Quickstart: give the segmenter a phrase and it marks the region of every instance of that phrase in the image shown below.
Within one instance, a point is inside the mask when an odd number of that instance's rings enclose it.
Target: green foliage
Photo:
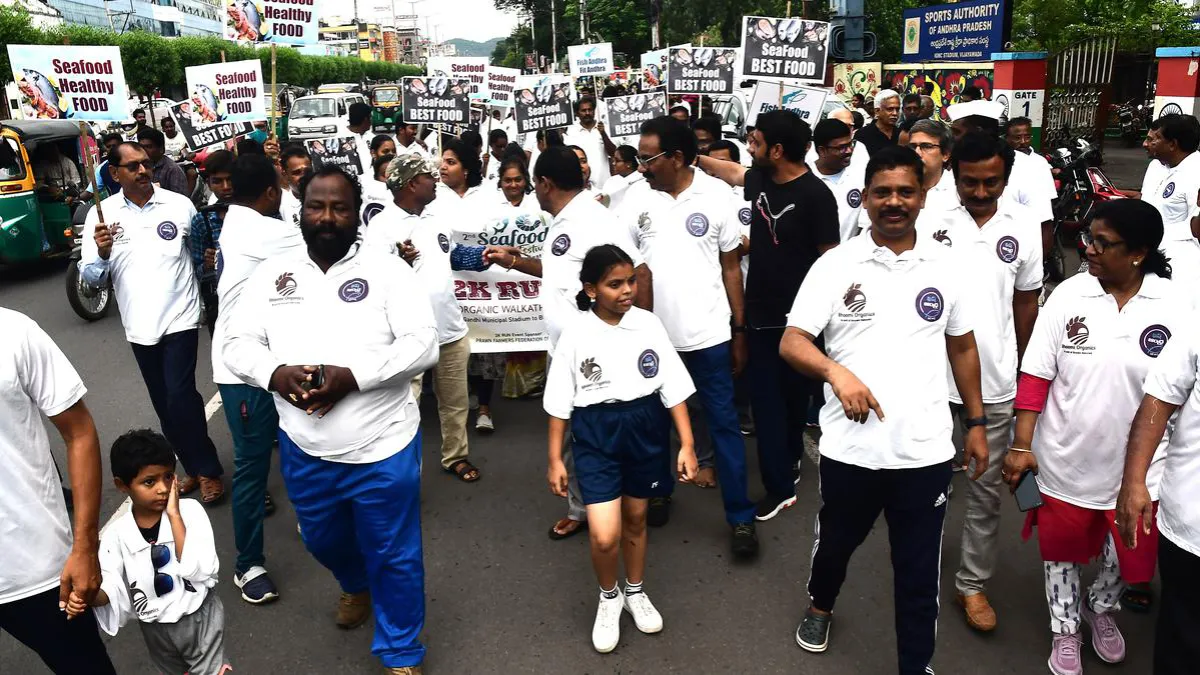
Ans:
[[[29,15],[19,8],[0,6],[0,44],[63,45],[112,45],[120,48],[128,86],[136,93],[146,95],[156,90],[183,90],[186,81],[184,67],[220,62],[223,51],[227,61],[258,59],[262,60],[264,77],[270,78],[270,50],[236,45],[215,36],[188,36],[169,39],[144,31],[131,31],[120,34],[94,27],[68,24],[51,30],[42,30],[32,26]],[[353,57],[310,56],[291,48],[281,47],[276,50],[277,81],[311,88],[327,82],[357,82],[365,78],[394,80],[404,76],[421,74],[424,70],[415,66],[382,62],[365,62]],[[0,71],[7,81],[11,72],[7,51],[0,48]]]

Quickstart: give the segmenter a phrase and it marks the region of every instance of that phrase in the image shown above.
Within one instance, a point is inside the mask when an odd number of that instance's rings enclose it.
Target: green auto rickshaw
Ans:
[[[396,122],[401,118],[401,93],[400,86],[396,84],[381,84],[370,87],[369,96],[372,108],[372,130],[382,129],[388,132],[394,131]]]

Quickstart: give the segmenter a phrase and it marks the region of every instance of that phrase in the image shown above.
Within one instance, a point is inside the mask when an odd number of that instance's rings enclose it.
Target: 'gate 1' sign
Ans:
[[[1036,129],[1042,127],[1045,94],[1044,90],[1007,90],[997,89],[993,91],[992,100],[1005,105],[1006,110],[1003,121],[1017,117],[1028,117],[1031,121],[1031,126]]]

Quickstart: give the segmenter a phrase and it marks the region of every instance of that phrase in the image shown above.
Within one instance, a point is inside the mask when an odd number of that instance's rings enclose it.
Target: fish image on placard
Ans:
[[[203,124],[215,123],[223,117],[219,113],[219,99],[209,86],[198,84],[193,88],[191,100],[194,105],[192,112],[193,120]]]
[[[264,33],[262,25],[262,8],[252,0],[230,0],[227,9],[228,16],[227,23],[231,39],[242,41],[261,41],[269,38]]]
[[[55,119],[71,117],[69,100],[63,96],[57,86],[46,76],[39,71],[28,69],[23,69],[23,76],[17,84],[23,98],[23,106],[27,115],[39,119]]]

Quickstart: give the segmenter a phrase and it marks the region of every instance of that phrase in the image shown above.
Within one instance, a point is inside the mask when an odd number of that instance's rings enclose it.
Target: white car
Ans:
[[[347,117],[349,107],[356,102],[369,103],[361,93],[341,93],[320,94],[298,98],[293,103],[288,116],[288,140],[304,140],[330,137],[349,133]]]

